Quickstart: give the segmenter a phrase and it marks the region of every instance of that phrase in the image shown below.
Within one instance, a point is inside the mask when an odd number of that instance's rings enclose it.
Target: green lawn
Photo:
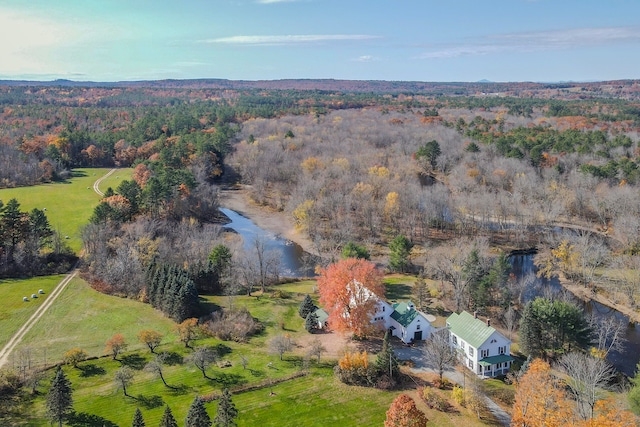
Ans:
[[[51,292],[64,276],[62,275],[57,275],[53,276],[39,277],[21,280],[10,279],[0,280],[0,301],[2,301],[2,308],[0,311],[0,347],[3,347],[13,335],[36,310],[41,304],[45,302]],[[34,299],[30,298],[32,294],[38,294],[38,298]],[[40,289],[44,290],[44,294],[40,295],[37,293]],[[24,296],[30,297],[28,302],[23,301]]]
[[[44,360],[45,354],[48,362],[61,360],[64,353],[74,347],[82,348],[92,356],[99,356],[103,354],[106,341],[116,333],[122,333],[132,349],[143,348],[143,344],[138,343],[137,334],[142,329],[154,329],[166,335],[167,340],[174,340],[174,322],[147,304],[132,300],[102,294],[90,288],[86,282],[79,278],[74,278],[54,304],[24,338],[20,347],[29,347],[39,363]]]
[[[46,214],[53,229],[59,232],[62,237],[69,236],[66,241],[75,252],[79,251],[82,245],[80,232],[81,228],[88,220],[101,197],[92,190],[93,183],[111,169],[97,168],[95,169],[74,169],[72,178],[64,182],[59,182],[27,187],[0,189],[0,199],[5,203],[12,198],[16,198],[20,204],[22,211],[29,211],[35,208],[46,209]],[[100,187],[103,192],[110,186],[115,189],[122,181],[131,177],[132,169],[123,169],[117,171],[104,181]]]

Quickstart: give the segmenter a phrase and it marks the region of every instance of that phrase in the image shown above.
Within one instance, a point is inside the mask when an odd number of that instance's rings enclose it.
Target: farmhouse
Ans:
[[[391,332],[391,335],[399,338],[405,343],[409,343],[430,338],[434,330],[428,315],[416,309],[415,305],[411,301],[391,304],[383,300],[379,300],[376,307],[376,311],[372,321],[378,323]]]
[[[491,326],[489,318],[486,322],[479,320],[476,313],[472,314],[465,311],[459,314],[454,313],[447,318],[446,325],[450,334],[450,345],[457,350],[461,358],[462,363],[478,376],[483,377],[493,377],[507,373],[514,359],[510,355],[510,349],[511,341]]]

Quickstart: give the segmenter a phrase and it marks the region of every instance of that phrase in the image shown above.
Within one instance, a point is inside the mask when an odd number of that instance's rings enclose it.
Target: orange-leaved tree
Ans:
[[[551,371],[550,364],[540,359],[535,359],[530,364],[526,372],[516,383],[516,392],[511,425],[515,427],[531,427],[535,426],[556,427],[571,425],[573,421],[573,408],[561,384]]]
[[[143,330],[138,333],[138,339],[143,343],[150,349],[151,353],[155,353],[155,349],[159,346],[162,340],[163,336],[160,332],[153,330]]]
[[[373,263],[362,259],[351,258],[338,261],[321,270],[317,281],[320,296],[319,301],[329,315],[329,325],[336,331],[350,331],[357,336],[365,336],[371,332],[374,327],[372,319],[379,298],[384,298],[384,287],[382,283],[382,274]]]
[[[384,427],[424,427],[428,420],[425,414],[416,407],[415,402],[412,398],[405,394],[401,394],[393,401],[389,409],[386,413],[386,419],[384,423]]]
[[[105,353],[109,353],[113,356],[113,360],[117,360],[118,355],[122,352],[125,351],[128,345],[125,340],[124,336],[119,333],[112,336],[106,343]]]

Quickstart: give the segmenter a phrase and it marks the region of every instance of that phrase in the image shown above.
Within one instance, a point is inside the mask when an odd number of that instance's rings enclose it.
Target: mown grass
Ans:
[[[45,354],[48,363],[61,360],[64,353],[74,347],[78,347],[86,351],[91,356],[103,355],[106,341],[116,333],[122,333],[132,349],[142,349],[144,345],[138,342],[137,335],[141,329],[154,329],[165,335],[168,341],[175,340],[174,323],[149,305],[136,301],[103,294],[94,290],[82,279],[74,278],[59,297],[24,338],[19,348],[29,347],[38,364],[44,360]]]
[[[305,293],[312,293],[316,282],[308,281],[281,285],[273,288],[267,293],[233,297],[233,307],[245,307],[266,326],[264,332],[251,338],[247,343],[225,342],[209,337],[199,339],[193,346],[225,346],[226,352],[219,360],[230,363],[229,367],[213,366],[207,370],[207,378],[188,361],[192,350],[184,347],[170,332],[157,352],[170,352],[173,363],[164,367],[164,375],[169,387],[164,386],[160,379],[141,369],[153,357],[146,347],[136,342],[136,334],[141,329],[154,329],[164,332],[173,324],[146,304],[96,293],[79,278],[71,283],[50,315],[29,337],[29,345],[36,346],[40,342],[50,347],[61,347],[60,353],[76,345],[88,351],[100,354],[108,337],[120,331],[132,345],[128,352],[115,361],[108,357],[82,362],[79,368],[63,367],[73,385],[74,409],[78,415],[72,425],[129,426],[137,407],[141,409],[147,425],[158,425],[165,406],[169,404],[180,426],[194,397],[219,393],[225,387],[232,389],[234,403],[239,411],[238,426],[357,426],[380,425],[391,402],[401,391],[384,391],[368,388],[346,386],[335,379],[332,368],[335,361],[323,360],[319,365],[310,361],[308,375],[280,382],[307,366],[302,357],[306,349],[299,347],[284,355],[284,360],[269,352],[268,340],[275,335],[288,334],[293,340],[307,333],[296,310]],[[422,402],[418,404],[434,425],[443,426],[482,425],[465,412],[443,413],[428,409]],[[23,425],[40,426],[48,423],[44,417],[44,398],[54,371],[48,370],[48,378],[39,388],[40,394],[31,405]],[[134,380],[127,390],[130,397],[125,397],[113,381],[114,373],[124,364],[135,370]],[[210,304],[226,307],[229,301],[226,296],[204,296]],[[209,415],[215,416],[217,405],[215,401],[206,404]],[[242,391],[238,389],[257,384],[262,387],[249,391]],[[248,368],[242,367],[241,356],[248,358]],[[414,398],[416,393],[406,389]]]
[[[46,214],[52,228],[58,232],[62,237],[69,236],[65,241],[76,253],[80,250],[82,245],[80,231],[83,225],[87,223],[101,197],[92,190],[93,183],[99,178],[107,173],[111,169],[105,168],[74,169],[72,178],[66,181],[27,187],[0,189],[0,198],[4,203],[13,198],[17,199],[21,206],[21,211],[29,211],[35,208],[42,209],[46,208]],[[117,171],[104,181],[100,188],[104,191],[110,186],[115,189],[122,181],[131,177],[132,169],[122,169]]]
[[[4,346],[9,340],[32,314],[36,311],[39,306],[45,302],[51,292],[64,276],[60,275],[39,277],[21,280],[11,279],[0,280],[0,301],[2,301],[2,308],[0,311],[0,347]],[[35,299],[30,298],[32,294],[37,294],[39,298]],[[41,295],[37,292],[41,289],[45,292]],[[23,301],[24,296],[29,298],[28,302]]]

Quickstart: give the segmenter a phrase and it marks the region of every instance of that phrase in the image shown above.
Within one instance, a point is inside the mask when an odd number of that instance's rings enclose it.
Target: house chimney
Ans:
[[[488,327],[492,326],[491,325],[491,319],[487,318],[486,322]]]
[[[473,312],[474,319],[477,319],[478,317],[478,312],[476,311]]]

